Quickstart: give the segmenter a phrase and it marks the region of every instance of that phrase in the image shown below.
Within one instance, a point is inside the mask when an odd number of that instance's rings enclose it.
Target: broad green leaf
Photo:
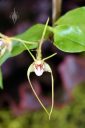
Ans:
[[[54,45],[56,45],[56,47],[57,47],[61,50],[67,52],[80,52],[85,51],[85,34],[83,29],[82,28],[81,30],[82,26],[73,26],[69,25],[71,26],[67,25],[63,25],[59,26],[56,26],[54,29]]]
[[[63,16],[60,18],[59,19],[55,24],[55,25],[59,25],[54,28],[54,42],[57,47],[63,51],[68,52],[78,52],[85,51],[85,7],[80,7],[82,8],[79,8],[72,10],[68,12]]]
[[[3,89],[3,81],[1,68],[0,66],[0,88]]]
[[[71,25],[75,25],[84,24],[85,26],[85,7],[79,7],[81,8],[74,9],[68,12],[63,16],[60,17],[59,20],[58,19],[55,23],[55,25],[66,25],[64,24],[68,25],[66,24]]]

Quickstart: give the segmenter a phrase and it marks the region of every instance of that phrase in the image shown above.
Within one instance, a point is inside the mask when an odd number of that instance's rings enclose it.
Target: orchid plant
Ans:
[[[19,54],[25,50],[29,50],[28,51],[32,57],[34,62],[29,66],[27,73],[28,80],[33,91],[37,99],[41,105],[48,115],[50,120],[50,118],[53,110],[54,100],[54,81],[51,67],[44,61],[52,57],[58,53],[55,53],[45,58],[42,58],[42,55],[41,48],[44,41],[44,40],[49,39],[49,35],[53,35],[53,40],[51,40],[56,47],[61,50],[65,52],[73,53],[80,52],[84,52],[85,50],[85,7],[80,7],[82,8],[73,9],[75,10],[70,11],[63,16],[59,18],[60,19],[56,21],[53,26],[50,26],[48,25],[49,19],[47,21],[45,25],[41,24],[39,24],[35,25],[29,29],[25,32],[19,35],[13,37],[9,37],[1,33],[0,34],[0,66],[9,58],[15,56]],[[52,88],[52,103],[50,112],[49,112],[41,101],[33,87],[33,86],[30,79],[30,73],[34,71],[37,76],[41,76],[43,73],[44,72],[48,72],[51,74]],[[37,48],[37,50],[36,59],[34,56],[31,52],[30,50],[36,48]],[[2,84],[2,73],[0,69],[0,87],[3,88]],[[81,16],[82,18],[79,17]]]

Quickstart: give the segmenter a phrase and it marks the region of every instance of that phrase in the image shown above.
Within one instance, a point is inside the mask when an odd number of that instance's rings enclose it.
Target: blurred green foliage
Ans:
[[[55,108],[52,114],[51,120],[48,119],[47,114],[43,111],[31,112],[27,112],[22,115],[18,116],[19,117],[14,117],[9,111],[5,110],[1,110],[0,113],[0,128],[85,128],[85,85],[84,84],[77,86],[73,91],[73,92],[75,99],[68,105],[67,105],[61,109],[56,108],[56,110]]]

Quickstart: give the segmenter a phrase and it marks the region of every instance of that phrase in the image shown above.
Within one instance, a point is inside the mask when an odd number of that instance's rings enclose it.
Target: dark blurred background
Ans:
[[[30,111],[35,111],[41,108],[40,104],[37,101],[31,89],[27,79],[27,70],[29,66],[33,61],[32,58],[27,51],[24,51],[23,53],[19,55],[9,59],[2,65],[3,77],[4,85],[4,89],[0,91],[0,108],[7,108],[11,110],[14,115],[19,115],[27,110]],[[45,57],[57,51],[58,55],[46,61],[49,63],[52,68],[54,76],[55,82],[55,107],[62,107],[72,101],[74,97],[71,93],[71,92],[75,85],[85,80],[85,60],[84,53],[78,54],[70,54],[62,52],[51,44],[50,41],[45,41],[47,42],[43,43],[42,50],[43,57]],[[1,32],[9,36],[11,36],[19,34],[23,32],[29,28],[33,25],[37,23],[45,23],[48,17],[50,17],[50,21],[49,25],[52,25],[52,0],[17,0],[0,0],[0,32]],[[46,106],[49,106],[51,103],[51,85],[50,74],[45,72],[42,76],[38,78],[33,72],[31,75],[31,79],[35,89],[37,93]],[[83,0],[63,0],[62,2],[61,11],[61,15],[65,14],[66,12],[70,10],[78,7],[85,6],[85,1]],[[36,51],[35,50],[31,52],[35,55]],[[13,15],[14,13],[14,18],[12,17]]]

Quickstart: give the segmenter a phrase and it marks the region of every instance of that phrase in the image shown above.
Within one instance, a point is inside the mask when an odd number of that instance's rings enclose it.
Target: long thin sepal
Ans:
[[[31,64],[27,72],[27,74],[28,80],[34,94],[41,105],[45,111],[48,115],[49,117],[49,113],[43,103],[42,103],[34,89],[32,84],[30,80],[30,73],[35,71],[33,69],[33,64]]]
[[[50,112],[49,117],[49,121],[53,110],[54,102],[54,81],[52,72],[51,71],[51,75],[52,87],[52,103]]]
[[[53,110],[54,102],[54,81],[52,71],[50,67],[46,62],[45,65],[45,71],[51,73],[51,77],[52,87],[52,100],[51,107],[49,115],[49,121]]]
[[[3,80],[1,67],[0,65],[0,88],[3,89]]]
[[[58,53],[55,53],[43,59],[43,61],[44,61],[48,59],[49,59],[57,54]]]

